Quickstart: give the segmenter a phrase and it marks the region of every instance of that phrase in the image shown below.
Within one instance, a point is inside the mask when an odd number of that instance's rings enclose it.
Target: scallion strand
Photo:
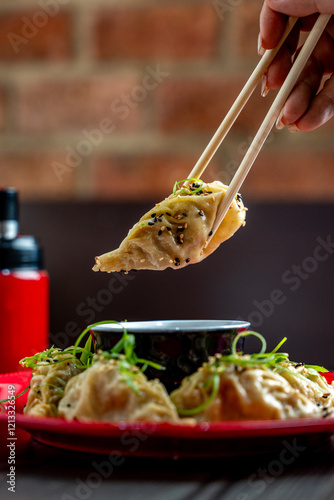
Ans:
[[[219,388],[220,384],[220,377],[219,375],[216,371],[213,375],[212,380],[211,378],[212,391],[210,395],[204,403],[195,408],[189,409],[177,408],[177,410],[180,415],[189,416],[194,415],[201,412],[207,408],[214,400],[218,393]]]
[[[179,189],[182,194],[194,194],[200,191],[201,191],[202,187],[203,187],[204,183],[201,179],[193,178],[189,178],[180,181],[176,181],[173,188],[173,195],[177,195],[176,194]],[[179,185],[181,185],[186,182],[193,182],[200,183],[200,186],[194,189],[190,188],[189,190],[185,189],[179,188]]]

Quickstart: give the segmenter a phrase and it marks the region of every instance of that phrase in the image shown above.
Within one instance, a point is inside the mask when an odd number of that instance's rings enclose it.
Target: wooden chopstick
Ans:
[[[283,35],[278,45],[274,49],[266,51],[251,75],[247,82],[219,127],[189,175],[188,178],[200,178],[202,174],[237,118],[254,91],[258,83],[275,57],[281,47],[298,20],[298,17],[290,17]]]
[[[293,89],[305,65],[331,17],[331,14],[320,14],[315,24],[303,46],[292,68],[275,99],[256,135],[233,178],[217,211],[216,219],[212,228],[212,237],[220,225],[253,164],[278,117],[289,95]]]

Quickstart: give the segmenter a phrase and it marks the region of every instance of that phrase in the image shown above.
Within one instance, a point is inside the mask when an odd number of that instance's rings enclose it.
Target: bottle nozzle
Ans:
[[[5,239],[13,239],[17,236],[18,232],[18,195],[16,189],[12,188],[0,189],[0,238]]]

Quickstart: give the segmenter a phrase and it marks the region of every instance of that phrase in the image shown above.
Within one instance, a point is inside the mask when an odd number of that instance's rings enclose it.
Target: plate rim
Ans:
[[[267,420],[243,420],[194,423],[142,421],[115,421],[111,422],[95,421],[84,422],[74,421],[68,421],[60,417],[39,417],[22,414],[21,403],[16,410],[15,421],[20,428],[26,430],[32,434],[42,432],[70,434],[74,432],[76,436],[84,435],[93,437],[98,436],[119,437],[125,432],[145,431],[151,436],[177,438],[181,440],[198,439],[235,439],[252,438],[269,436],[275,437],[294,434],[298,435],[307,434],[334,434],[334,417],[318,418],[299,418]],[[19,383],[24,383],[29,381],[31,374],[31,370],[24,370],[0,375],[0,383],[14,383],[10,379],[20,379]],[[3,411],[0,415],[0,421],[7,421],[7,413]]]

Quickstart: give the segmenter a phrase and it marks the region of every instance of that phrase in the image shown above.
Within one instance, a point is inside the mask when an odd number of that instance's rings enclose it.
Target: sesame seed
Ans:
[[[162,261],[164,258],[164,257],[162,257],[158,259],[160,260],[158,261]]]
[[[175,262],[175,264],[174,262],[175,266],[180,266],[180,262]]]
[[[189,258],[187,258],[186,261],[186,263],[189,263],[191,259]]]
[[[167,217],[168,216],[170,216],[172,215],[168,212],[166,212]]]
[[[151,214],[151,218],[154,218],[156,215],[156,213],[152,213],[154,214]]]
[[[209,237],[212,236],[213,232],[214,231],[210,231],[209,236]]]
[[[145,261],[145,259],[141,259],[140,262],[140,263],[144,263]]]
[[[156,218],[155,216],[153,221],[154,223],[157,222],[158,218],[157,220],[157,216]]]
[[[161,231],[163,231],[167,228],[164,226],[165,225],[161,226]]]
[[[159,236],[161,236],[162,232],[162,230],[159,230],[158,235]]]
[[[204,216],[204,212],[201,210],[197,213],[201,216]]]
[[[175,260],[176,262],[180,262],[180,259],[176,257]]]
[[[187,217],[187,214],[186,213],[182,213],[183,216],[186,217]]]
[[[171,227],[168,227],[167,225],[167,230],[170,231],[171,231]]]
[[[154,224],[154,222],[150,222],[152,221],[148,222],[149,227],[150,226],[153,226]]]
[[[215,201],[215,197],[213,195],[210,197],[213,202]]]
[[[184,225],[185,230],[188,226],[188,224],[186,222]]]
[[[170,231],[168,231],[168,233],[171,237],[172,236],[172,232]]]
[[[169,260],[169,263],[172,264],[173,262],[173,260]]]
[[[184,234],[180,234],[179,237],[181,240],[184,238]]]

